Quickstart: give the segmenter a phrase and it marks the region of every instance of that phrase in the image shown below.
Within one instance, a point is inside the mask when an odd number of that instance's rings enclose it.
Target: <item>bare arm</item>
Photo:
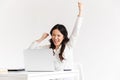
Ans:
[[[79,12],[78,13],[78,17],[81,16],[82,16],[83,4],[80,2],[78,2],[78,6]]]
[[[40,47],[39,44],[49,36],[49,34],[47,33],[43,33],[43,35],[38,39],[31,43],[31,46],[30,44],[29,49],[36,49]]]
[[[35,41],[39,43],[48,37],[50,35],[47,33],[43,33],[43,35],[37,40]]]

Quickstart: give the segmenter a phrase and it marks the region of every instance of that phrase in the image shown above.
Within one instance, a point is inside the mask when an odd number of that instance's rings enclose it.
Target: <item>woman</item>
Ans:
[[[72,33],[69,39],[68,37],[68,33],[64,25],[60,24],[57,24],[51,29],[50,34],[51,34],[50,45],[47,45],[46,48],[49,48],[53,50],[53,55],[55,59],[54,60],[55,70],[57,71],[72,70],[73,68],[73,48],[75,44],[76,39],[78,36],[80,30],[81,24],[82,17],[81,19],[82,13],[82,5],[79,1],[78,3],[79,13],[78,13],[75,25],[74,26]],[[40,48],[42,47],[38,46],[41,42],[49,36],[48,33],[44,33],[38,40],[34,41],[30,47],[32,49],[36,48]]]

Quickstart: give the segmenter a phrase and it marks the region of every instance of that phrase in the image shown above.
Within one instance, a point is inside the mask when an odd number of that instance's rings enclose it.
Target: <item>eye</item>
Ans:
[[[59,38],[61,35],[58,35]]]
[[[52,34],[52,36],[55,36],[55,34]]]

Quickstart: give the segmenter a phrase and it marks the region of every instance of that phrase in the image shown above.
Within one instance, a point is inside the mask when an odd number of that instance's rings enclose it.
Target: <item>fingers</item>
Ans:
[[[80,2],[78,2],[78,6],[81,11],[83,8],[83,4]]]
[[[42,35],[49,36],[49,34],[47,33],[42,33],[44,34]]]
[[[47,38],[49,35],[48,33],[43,33],[42,37],[41,37],[37,40],[35,41],[40,42]]]
[[[45,38],[46,38],[50,35],[48,33],[44,33],[42,37]]]
[[[80,1],[80,0],[78,2],[78,7],[79,11],[78,16],[82,16],[83,5]]]

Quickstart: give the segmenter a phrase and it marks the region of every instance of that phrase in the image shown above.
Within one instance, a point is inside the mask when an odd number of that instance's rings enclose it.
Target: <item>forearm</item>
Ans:
[[[83,4],[80,2],[78,2],[78,10],[79,10],[76,22],[75,23],[72,34],[74,34],[74,36],[75,36],[79,34],[82,22],[82,18],[83,8]]]
[[[78,16],[77,17],[77,18],[72,32],[70,36],[69,44],[71,48],[72,47],[75,45],[77,39],[80,32],[80,30],[82,22],[82,17]]]
[[[77,39],[80,32],[80,30],[82,22],[82,5],[79,1],[78,4],[78,6],[79,10],[76,21],[75,22],[74,27],[72,33],[70,37],[70,41],[69,42],[71,47],[75,44],[76,40]]]
[[[78,17],[82,16],[82,12],[80,11],[79,10]]]
[[[78,34],[79,34],[82,22],[82,17],[81,16],[77,16],[76,22],[75,22],[73,30],[71,36],[75,36],[74,37],[78,36]]]
[[[41,37],[41,38],[35,41],[38,43],[40,43],[45,39]]]

